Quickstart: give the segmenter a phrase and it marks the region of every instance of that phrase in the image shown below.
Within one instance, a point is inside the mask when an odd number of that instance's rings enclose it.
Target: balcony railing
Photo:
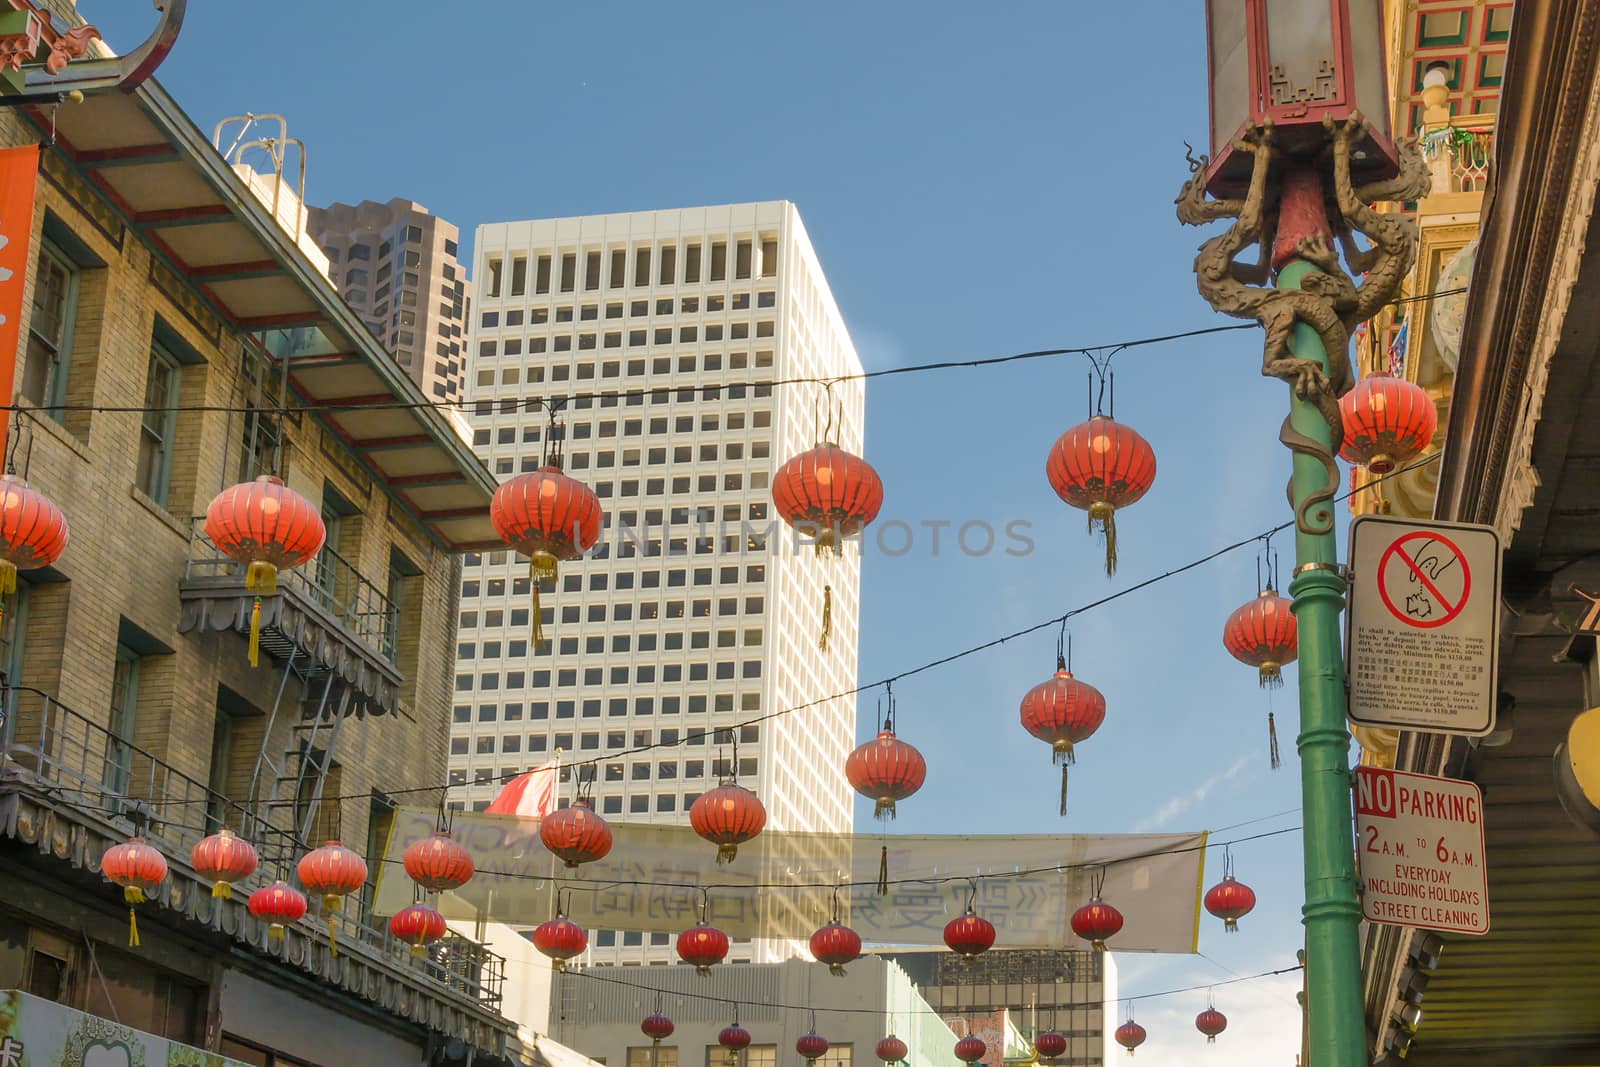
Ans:
[[[1434,193],[1485,192],[1494,149],[1494,129],[1493,116],[1473,115],[1452,120],[1451,124],[1423,134],[1422,149],[1434,172]]]
[[[251,841],[266,855],[296,856],[307,850],[305,843],[259,816],[38,690],[22,687],[0,688],[0,776],[16,776],[48,788],[55,797],[82,812],[109,822],[131,836],[136,830],[169,856],[186,858],[198,840],[225,825]],[[347,911],[333,914],[342,941],[359,942],[395,959],[395,966],[423,972],[433,981],[496,1011],[502,1001],[505,959],[478,943],[450,932],[422,958],[412,960],[409,947],[383,929],[372,928]],[[252,878],[239,886],[246,893],[280,876],[292,879],[292,872],[274,870],[265,862]]]
[[[348,634],[390,663],[395,662],[398,609],[379,588],[361,576],[354,566],[326,546],[316,559],[302,567],[278,572],[279,594],[291,596],[321,612]],[[204,518],[197,518],[192,525],[190,551],[185,573],[185,582],[204,582],[211,585],[237,585],[242,593],[246,567],[217,549],[204,532]]]

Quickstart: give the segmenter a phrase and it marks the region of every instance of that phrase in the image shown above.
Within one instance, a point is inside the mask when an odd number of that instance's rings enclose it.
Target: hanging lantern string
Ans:
[[[1135,1002],[1185,994],[1203,990],[1209,992],[1219,987],[1281,976],[1303,971],[1303,964],[1290,966],[1217,982],[1163,990],[1124,998],[1130,1006]],[[885,1012],[880,1008],[833,1007],[763,1001],[754,1005],[768,1010],[809,1013],[812,1032],[816,1031],[816,1012],[838,1015],[869,1015],[882,1018]],[[567,975],[634,990],[640,993],[655,993],[656,1009],[659,1013],[661,992],[658,988],[599,973],[601,969],[568,970]],[[720,995],[674,990],[674,995],[680,998],[734,1005],[736,1011],[739,1003]],[[1091,1010],[1103,1007],[1104,1000],[1074,1001],[1054,1005],[1053,1010]],[[943,1018],[945,1013],[931,1009],[899,1008],[907,1017],[924,1016]]]
[[[883,719],[881,729],[886,732],[895,730],[896,706],[892,686],[892,680],[886,680],[884,685],[887,707],[887,711]]]
[[[1070,672],[1071,668],[1072,640],[1071,634],[1068,628],[1068,620],[1063,617],[1057,643],[1057,669]]]
[[[907,669],[889,677],[732,723],[731,729],[756,725],[805,711],[817,709],[838,701],[996,649],[1014,640],[1061,625],[1067,621],[1191,571],[1292,527],[1294,522],[1290,520],[1217,549],[1209,553],[1040,622]],[[666,748],[682,748],[693,738],[705,737],[687,730],[678,741],[657,741],[571,763],[570,767],[588,766]],[[1443,451],[1437,451],[1365,484],[1369,487],[1416,470],[1442,459]],[[385,792],[391,797],[464,787],[445,783],[390,789]],[[524,772],[508,771],[473,785],[502,783]],[[369,793],[354,793],[324,798],[324,802],[369,799]],[[169,801],[168,806],[207,804],[203,796]],[[1350,498],[1348,490],[1334,497],[1333,503]]]
[[[1084,350],[1084,354],[1091,364],[1092,369],[1089,376],[1089,412],[1091,417],[1101,416],[1114,417],[1115,406],[1114,393],[1114,374],[1111,368],[1112,360],[1129,345],[1120,344],[1106,349]],[[1109,412],[1107,405],[1109,390]]]

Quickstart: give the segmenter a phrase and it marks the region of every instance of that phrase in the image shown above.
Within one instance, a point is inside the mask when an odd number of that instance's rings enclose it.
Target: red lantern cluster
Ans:
[[[1204,906],[1209,913],[1225,922],[1225,931],[1232,933],[1238,930],[1238,920],[1252,911],[1256,903],[1256,894],[1247,884],[1236,880],[1230,872],[1204,895]]]
[[[262,476],[251,482],[235,484],[219,493],[208,506],[204,529],[215,548],[246,566],[245,589],[254,595],[250,626],[249,663],[258,665],[261,597],[277,595],[277,571],[302,565],[318,555],[327,533],[318,509],[275,476]]]
[[[68,543],[69,531],[64,515],[49,498],[28,486],[27,482],[10,475],[0,476],[0,596],[15,593],[17,572],[52,565],[57,561]]]
[[[1106,941],[1119,932],[1125,923],[1119,909],[1096,898],[1073,912],[1070,921],[1071,927],[1077,936],[1090,942],[1094,951],[1104,953],[1107,949]]]
[[[191,865],[199,877],[212,883],[212,897],[231,900],[231,886],[253,875],[258,865],[257,851],[251,844],[225,828],[202,839],[193,846],[190,856]]]
[[[1425,390],[1413,383],[1397,377],[1375,375],[1362,380],[1341,399],[1339,404],[1343,425],[1343,441],[1339,455],[1353,464],[1365,466],[1372,475],[1386,475],[1420,455],[1430,444],[1437,428],[1437,409]]]
[[[268,924],[267,939],[269,943],[280,942],[284,939],[286,926],[302,919],[307,911],[307,900],[303,894],[286,883],[280,880],[256,890],[248,897],[247,908],[253,917]]]
[[[552,812],[540,820],[540,838],[546,849],[562,860],[569,869],[604,858],[611,851],[613,836],[606,820],[592,809],[588,798],[580,797],[569,807]]]
[[[136,837],[106,849],[101,858],[101,870],[105,877],[123,889],[124,902],[129,905],[129,945],[134,948],[140,945],[134,907],[146,901],[167,877],[168,866],[164,856],[141,838]]]
[[[1297,659],[1297,624],[1290,600],[1280,595],[1268,585],[1259,595],[1237,609],[1230,615],[1224,626],[1223,643],[1228,652],[1237,660],[1258,669],[1260,686],[1277,688],[1282,685],[1281,667]]]
[[[987,1052],[986,1044],[982,1039],[975,1036],[968,1036],[957,1041],[954,1047],[954,1055],[959,1060],[970,1064],[981,1060]]]
[[[754,793],[732,781],[727,781],[698,797],[689,809],[691,826],[700,837],[718,846],[717,860],[719,864],[731,863],[737,857],[737,846],[757,837],[766,823],[766,813],[763,805]]]
[[[977,915],[970,904],[965,913],[947,924],[943,933],[943,938],[948,948],[966,962],[970,962],[993,945],[996,938],[996,929],[990,922]]]
[[[1227,1026],[1227,1018],[1213,1007],[1209,1007],[1197,1015],[1195,1021],[1196,1029],[1206,1036],[1208,1044],[1214,1043],[1217,1036],[1224,1032]]]
[[[671,1019],[658,1011],[644,1018],[640,1025],[641,1032],[653,1042],[657,1043],[671,1036],[675,1030],[675,1025]]]
[[[1048,1061],[1053,1060],[1066,1052],[1067,1048],[1067,1042],[1065,1036],[1056,1031],[1045,1031],[1035,1036],[1034,1043],[1035,1054],[1040,1058]]]
[[[895,817],[897,801],[911,797],[923,784],[926,777],[926,764],[922,755],[914,746],[898,739],[888,724],[873,739],[860,745],[847,758],[845,772],[850,785],[859,793],[875,802],[874,816],[880,819]]]
[[[1106,703],[1102,694],[1092,686],[1077,679],[1068,669],[1064,657],[1058,656],[1057,669],[1052,677],[1029,690],[1022,699],[1020,707],[1020,723],[1033,736],[1051,745],[1053,761],[1062,767],[1062,776],[1059,813],[1065,816],[1067,808],[1068,767],[1075,762],[1075,746],[1093,735],[1106,718]]]
[[[1107,417],[1096,416],[1064,433],[1051,448],[1046,465],[1047,477],[1058,496],[1069,505],[1087,511],[1091,533],[1097,525],[1104,532],[1107,575],[1114,575],[1117,561],[1115,512],[1138,501],[1152,486],[1156,472],[1155,456],[1149,443],[1134,430]]]
[[[861,937],[850,927],[834,921],[814,931],[809,940],[810,950],[817,961],[828,966],[830,973],[842,977],[845,973],[844,966],[860,957],[862,945]]]
[[[1125,1048],[1130,1056],[1134,1055],[1136,1049],[1146,1041],[1147,1035],[1146,1029],[1130,1018],[1115,1031],[1114,1038],[1118,1044]]]
[[[403,867],[409,878],[426,891],[437,893],[456,890],[467,883],[476,871],[470,855],[464,847],[445,834],[440,833],[413,843],[406,848],[402,857]]]
[[[428,946],[442,939],[447,931],[446,920],[437,910],[422,904],[413,904],[395,913],[389,920],[389,930],[392,935],[411,946],[411,956],[418,957],[425,955]]]
[[[877,1041],[875,1048],[875,1055],[887,1065],[904,1062],[909,1053],[909,1049],[905,1042],[892,1034]]]
[[[703,921],[679,934],[676,943],[677,954],[682,961],[693,966],[697,974],[708,975],[712,966],[722,962],[729,949],[729,940],[725,932]]]
[[[507,545],[529,557],[532,598],[532,637],[535,644],[543,642],[538,586],[543,579],[556,577],[559,562],[578,558],[598,541],[603,513],[598,497],[588,486],[564,474],[557,462],[507,480],[497,488],[490,505],[490,517],[497,534]]]
[[[533,932],[533,943],[540,952],[552,960],[552,970],[564,971],[566,962],[582,954],[587,946],[587,935],[584,929],[558,912],[555,918],[539,924]]]
[[[800,1056],[808,1061],[814,1061],[826,1054],[829,1048],[829,1041],[814,1032],[809,1032],[797,1039],[795,1047],[796,1051]]]

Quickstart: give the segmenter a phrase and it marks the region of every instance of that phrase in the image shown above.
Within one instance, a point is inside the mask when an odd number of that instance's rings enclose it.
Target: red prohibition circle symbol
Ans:
[[[1438,628],[1458,617],[1470,598],[1472,575],[1464,553],[1449,539],[1436,533],[1417,531],[1396,539],[1383,553],[1377,568],[1376,583],[1384,605],[1393,616],[1406,625],[1419,628]],[[1387,579],[1390,563],[1397,558],[1404,565],[1416,587],[1412,591],[1398,590],[1393,597]],[[1453,601],[1440,590],[1438,579],[1452,566],[1460,567],[1462,589]]]

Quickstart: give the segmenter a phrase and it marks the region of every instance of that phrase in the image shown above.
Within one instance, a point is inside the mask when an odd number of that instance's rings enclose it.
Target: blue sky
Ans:
[[[281,112],[309,148],[309,201],[414,198],[470,233],[482,221],[782,198],[796,202],[867,367],[1118,341],[1224,323],[1196,295],[1190,266],[1200,234],[1178,226],[1170,205],[1185,175],[1184,144],[1206,140],[1203,4],[1155,0],[1090,3],[545,4],[279,0],[268,9],[194,0],[185,33],[159,76],[202,128],[242,111]],[[906,556],[868,555],[864,580],[862,678],[878,678],[1060,613],[1282,521],[1288,457],[1276,442],[1284,387],[1261,378],[1257,335],[1234,333],[1132,350],[1116,360],[1116,415],[1151,440],[1160,462],[1154,490],[1120,516],[1121,570],[1109,581],[1081,516],[1056,500],[1042,473],[1049,443],[1087,413],[1083,358],[894,378],[868,388],[868,453],[889,486],[883,519],[1032,524],[1033,553],[972,558],[923,536]],[[897,831],[990,833],[1212,829],[1300,806],[1291,687],[1277,698],[1284,769],[1267,769],[1266,698],[1219,644],[1222,620],[1256,589],[1247,549],[1081,617],[1074,625],[1076,672],[1108,696],[1107,724],[1079,750],[1069,818],[1056,817],[1057,778],[1046,748],[1019,728],[1017,700],[1053,668],[1053,633],[1022,640],[898,685],[902,732],[928,755],[930,786],[902,806]],[[1299,836],[1283,835],[1236,849],[1238,872],[1262,897],[1235,937],[1207,918],[1199,958],[1119,957],[1124,992],[1158,990],[1289,965],[1301,941]],[[1145,1064],[1290,1063],[1299,1037],[1293,978],[1218,990],[1233,1027],[1209,1049],[1191,1027],[1203,993],[1140,1005]],[[115,48],[131,47],[150,25],[149,5],[84,0]],[[1297,824],[1295,814],[1219,837]]]

